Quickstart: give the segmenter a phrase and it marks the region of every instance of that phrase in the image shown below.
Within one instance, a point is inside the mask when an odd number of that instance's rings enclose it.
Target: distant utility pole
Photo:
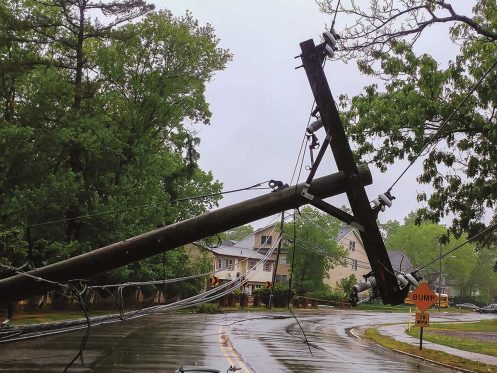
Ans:
[[[272,286],[271,286],[268,304],[268,308],[272,310],[273,302],[274,288],[276,284],[276,279],[278,267],[279,260],[281,252],[281,248],[283,239],[283,234],[284,216],[284,212],[282,212],[281,217],[280,226],[280,230],[278,244],[276,259],[273,271],[272,280]]]
[[[442,282],[442,245],[443,244],[439,243],[439,293],[438,291],[439,298],[438,307],[440,312],[441,308],[441,298],[442,290],[441,292],[442,286],[441,288]]]

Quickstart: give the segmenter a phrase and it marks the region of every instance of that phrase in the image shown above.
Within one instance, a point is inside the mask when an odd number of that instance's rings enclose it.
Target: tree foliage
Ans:
[[[421,271],[421,276],[435,285],[439,277],[441,263],[443,273],[448,283],[459,291],[461,296],[468,296],[478,294],[495,294],[496,290],[495,282],[497,275],[491,270],[497,255],[495,251],[484,248],[477,249],[474,244],[467,244],[447,255],[441,262],[437,259],[440,255],[449,251],[465,242],[464,236],[459,239],[452,239],[448,245],[440,245],[440,238],[445,234],[446,230],[444,226],[428,223],[416,225],[414,219],[408,219],[387,237],[386,244],[388,250],[399,250],[407,255],[411,260],[413,267],[402,269],[410,272],[431,263]]]
[[[353,286],[357,284],[358,280],[354,274],[351,275],[345,278],[340,279],[337,283],[337,288],[341,295],[341,297],[346,299],[351,295]]]
[[[173,202],[179,198],[218,192],[222,185],[198,167],[196,124],[208,124],[211,114],[205,98],[205,86],[215,72],[222,69],[232,56],[220,47],[211,25],[202,26],[189,14],[176,18],[169,11],[152,12],[152,7],[140,0],[126,0],[109,2],[60,0],[45,2],[21,0],[14,2],[0,1],[0,56],[0,236],[3,242],[1,255],[8,264],[19,266],[28,260],[24,226],[34,225],[30,230],[36,266],[67,258],[203,212],[216,204],[217,198],[198,199],[187,203]],[[115,271],[115,279],[156,277],[163,273],[162,255]],[[165,253],[171,276],[180,274],[182,253]],[[35,224],[61,219],[66,221],[40,226]],[[73,219],[82,215],[90,215],[84,219]],[[96,16],[104,16],[105,23]]]
[[[254,228],[250,225],[241,225],[243,226],[236,227],[221,234],[220,235],[223,240],[228,240],[239,241],[246,237],[250,234],[254,232]]]
[[[495,115],[497,104],[497,68],[491,69],[497,59],[497,9],[493,0],[476,0],[472,15],[459,15],[447,1],[372,1],[367,9],[359,7],[356,3],[344,4],[338,11],[352,17],[355,22],[342,33],[341,46],[343,58],[359,58],[358,65],[362,73],[383,80],[385,85],[371,84],[363,92],[349,100],[343,96],[341,102],[347,131],[357,145],[356,157],[375,164],[382,172],[399,159],[414,160],[423,152],[423,170],[417,179],[419,183],[431,184],[434,190],[432,194],[419,194],[417,199],[425,204],[418,212],[418,217],[436,222],[447,216],[453,217],[451,230],[458,237],[464,232],[474,235],[483,228],[487,210],[494,209],[497,198],[497,178],[495,165],[497,160],[497,120]],[[452,40],[460,46],[459,55],[445,67],[428,54],[414,53],[413,44],[421,37],[429,37],[429,27],[439,23],[448,23]],[[321,4],[324,11],[334,12],[331,2],[326,1]],[[453,113],[474,85],[475,90],[457,111]]]
[[[340,222],[334,218],[311,207],[307,206],[300,210],[300,216],[297,216],[295,222],[295,241],[293,233],[294,231],[293,223],[285,223],[283,236],[288,250],[288,257],[291,262],[291,268],[293,279],[293,286],[297,294],[315,291],[325,288],[323,279],[328,276],[328,271],[335,265],[341,263],[346,254],[345,250],[338,246],[336,240],[340,226]],[[293,261],[294,251],[295,255],[294,263]]]

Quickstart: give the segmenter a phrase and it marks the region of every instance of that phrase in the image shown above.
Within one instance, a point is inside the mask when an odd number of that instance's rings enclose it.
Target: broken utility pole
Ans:
[[[40,280],[43,279],[61,283],[74,279],[85,279],[101,272],[113,269],[175,248],[247,223],[307,204],[310,201],[301,195],[306,185],[299,184],[223,208],[140,235],[75,257],[21,274],[0,280],[0,304],[16,300],[23,299],[32,295],[42,293],[57,286]],[[343,171],[314,180],[308,191],[318,198],[325,198],[344,193],[349,186],[348,177]],[[355,184],[367,185],[372,183],[371,175],[367,166],[361,166],[356,174]]]
[[[376,280],[383,303],[395,305],[403,303],[408,290],[401,290],[384,245],[382,237],[376,222],[377,217],[371,206],[363,184],[357,182],[358,174],[358,168],[356,164],[342,124],[322,66],[325,42],[317,47],[312,40],[303,41],[300,45],[302,52],[300,56],[310,84],[321,120],[326,132],[327,137],[323,147],[329,142],[332,151],[339,171],[345,173],[346,192],[353,214],[353,216],[330,205],[323,201],[316,199],[310,203],[328,213],[358,228],[373,272]],[[308,183],[312,189],[313,184],[312,177],[315,168],[314,166]],[[324,148],[317,158],[321,159]]]

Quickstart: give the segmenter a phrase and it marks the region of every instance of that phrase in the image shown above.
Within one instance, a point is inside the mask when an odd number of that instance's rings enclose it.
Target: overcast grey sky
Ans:
[[[312,38],[318,43],[326,23],[331,24],[330,16],[320,13],[314,1],[294,0],[243,1],[227,0],[155,0],[158,9],[169,9],[176,15],[181,16],[188,10],[203,24],[208,22],[213,25],[222,47],[230,49],[234,57],[225,70],[217,73],[207,89],[207,97],[213,115],[210,126],[195,126],[201,139],[200,152],[200,166],[205,170],[211,170],[216,178],[224,183],[224,191],[252,185],[257,182],[272,179],[290,182],[313,99],[304,70],[294,68],[301,63],[293,57],[300,53],[299,42]],[[325,70],[335,99],[341,94],[354,95],[360,93],[363,87],[374,82],[370,78],[360,75],[354,61],[347,64],[340,61],[328,62]],[[415,178],[421,166],[421,161],[406,174],[393,191],[397,198],[392,208],[379,215],[382,222],[394,219],[401,221],[411,211],[417,207],[416,192],[430,189],[416,183]],[[429,36],[421,39],[417,47],[421,51],[427,51],[443,64],[455,55],[456,49],[450,45],[445,26],[430,29]],[[383,174],[372,166],[373,185],[366,188],[371,200],[385,191],[408,164],[400,161]],[[264,193],[259,192],[244,192],[228,195],[221,201],[221,207]],[[318,176],[336,172],[336,167],[329,150],[320,167]],[[335,197],[329,201],[338,206],[348,204],[345,197]],[[338,32],[348,20],[338,18],[336,28]],[[305,180],[308,172],[304,169],[300,181]],[[260,227],[265,222],[256,222],[253,226]]]

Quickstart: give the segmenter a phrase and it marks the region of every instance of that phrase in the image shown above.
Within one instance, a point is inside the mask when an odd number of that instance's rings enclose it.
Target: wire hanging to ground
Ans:
[[[296,316],[293,311],[290,305],[291,291],[295,260],[296,244],[296,215],[298,210],[294,209],[293,219],[294,217],[293,226],[293,238],[294,236],[293,245],[293,251],[292,256],[291,269],[288,286],[287,301],[287,307],[289,311],[297,323],[303,335],[310,354],[314,357],[308,340],[305,332]]]
[[[82,365],[85,366],[83,358],[83,353],[90,335],[91,325],[90,319],[88,313],[88,309],[84,301],[82,295],[84,294],[85,288],[80,292],[74,284],[68,284],[68,288],[70,289],[72,293],[78,301],[84,314],[86,320],[87,326],[85,335],[84,335],[80,344],[79,350],[75,357],[67,364],[63,372],[66,373],[68,370],[79,357]]]
[[[293,270],[295,262],[296,244],[296,221],[295,223],[296,217],[297,209],[294,209],[293,220],[293,249],[291,265],[291,270],[288,283],[287,302],[287,307],[290,308],[291,291],[292,285],[293,274]]]

